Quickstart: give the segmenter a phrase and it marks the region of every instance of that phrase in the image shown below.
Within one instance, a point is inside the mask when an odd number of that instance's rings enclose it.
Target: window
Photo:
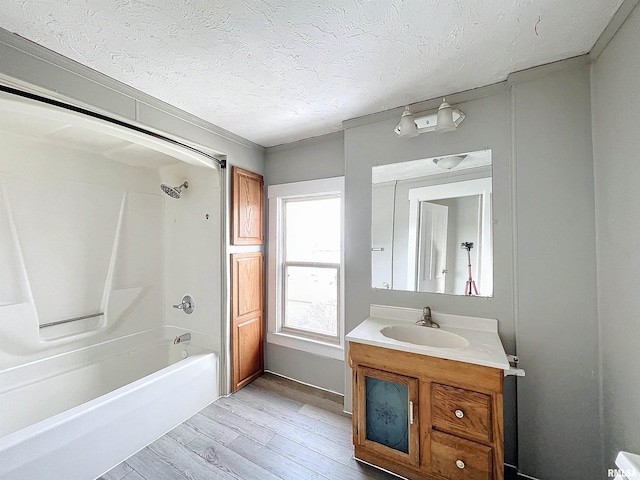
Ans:
[[[267,338],[269,342],[333,358],[343,359],[342,265],[343,189],[344,179],[335,178],[270,186],[268,191],[269,201],[269,256],[268,329]]]

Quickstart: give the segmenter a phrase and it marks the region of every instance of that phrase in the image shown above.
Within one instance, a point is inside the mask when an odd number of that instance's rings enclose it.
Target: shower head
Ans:
[[[178,199],[180,198],[181,194],[181,190],[184,186],[184,188],[188,188],[188,182],[186,181],[180,185],[176,187],[173,187],[162,183],[160,187],[164,193],[173,198]]]

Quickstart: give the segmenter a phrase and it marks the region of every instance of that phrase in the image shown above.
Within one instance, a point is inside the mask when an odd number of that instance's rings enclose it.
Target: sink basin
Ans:
[[[469,342],[464,338],[456,334],[442,330],[429,327],[419,326],[389,326],[381,329],[380,331],[385,337],[413,344],[436,348],[441,348],[460,349],[469,345]]]

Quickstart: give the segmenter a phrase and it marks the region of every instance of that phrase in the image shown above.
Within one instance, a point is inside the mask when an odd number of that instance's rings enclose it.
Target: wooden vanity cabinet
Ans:
[[[352,342],[350,342],[349,361],[352,368],[353,396],[353,441],[357,458],[412,479],[504,480],[503,419],[503,370]]]

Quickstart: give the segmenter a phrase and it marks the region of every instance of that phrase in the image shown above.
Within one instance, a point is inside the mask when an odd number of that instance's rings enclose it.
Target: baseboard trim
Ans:
[[[308,383],[304,382],[270,370],[264,369],[265,373],[268,373],[298,384],[303,385],[307,387],[325,392],[328,394],[339,397],[342,400],[337,399],[333,401],[340,403],[341,400],[343,404],[344,402],[344,394],[337,392],[324,388]]]
[[[538,480],[537,478],[523,474],[518,472],[517,467],[509,464],[505,464],[505,480],[518,480],[522,479],[531,480]]]

